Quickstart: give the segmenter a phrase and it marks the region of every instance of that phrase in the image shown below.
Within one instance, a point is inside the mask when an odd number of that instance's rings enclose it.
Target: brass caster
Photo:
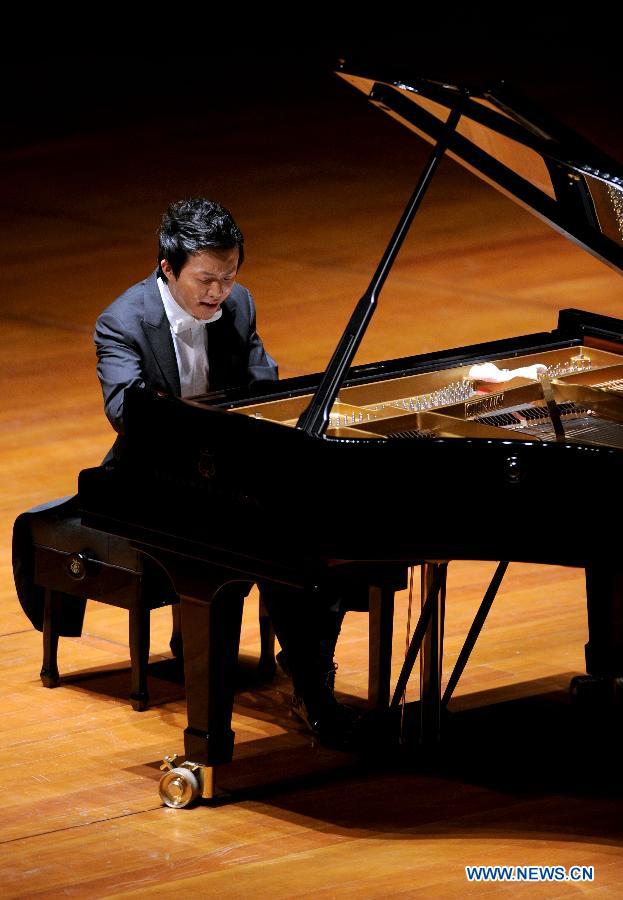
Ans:
[[[185,808],[192,804],[201,794],[200,781],[192,770],[184,767],[177,767],[171,769],[162,776],[159,785],[159,795],[164,804],[173,808]]]
[[[215,799],[216,785],[215,768],[211,766],[206,766],[187,760],[177,765],[178,755],[174,754],[163,757],[163,763],[160,767],[161,771],[165,772],[160,781],[159,788],[160,797],[165,804],[174,808],[182,808],[190,805],[198,797],[208,800]]]

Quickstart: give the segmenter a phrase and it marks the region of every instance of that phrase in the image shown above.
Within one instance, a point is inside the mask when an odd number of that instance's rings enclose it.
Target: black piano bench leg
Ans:
[[[262,680],[269,680],[273,678],[276,672],[275,651],[275,633],[266,607],[260,593],[259,606],[260,651],[260,658],[258,664],[258,674]]]
[[[131,664],[131,689],[130,700],[134,711],[143,711],[147,709],[149,701],[147,686],[147,672],[150,644],[150,608],[139,605],[129,609],[129,640]]]
[[[43,636],[43,661],[40,676],[43,685],[47,688],[53,688],[58,685],[60,678],[58,668],[57,658],[59,635],[55,622],[55,608],[61,599],[50,588],[45,589]]]

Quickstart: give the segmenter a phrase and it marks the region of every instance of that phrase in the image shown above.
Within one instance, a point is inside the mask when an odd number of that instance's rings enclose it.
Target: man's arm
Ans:
[[[105,413],[115,430],[123,434],[123,396],[126,389],[131,386],[145,386],[139,349],[134,340],[130,337],[120,321],[112,313],[105,312],[97,319],[94,336],[98,361],[97,372],[103,392]]]
[[[248,351],[248,370],[249,384],[257,381],[278,380],[278,367],[276,362],[266,351],[262,341],[256,330],[256,316],[255,305],[251,294],[247,289],[249,324]]]

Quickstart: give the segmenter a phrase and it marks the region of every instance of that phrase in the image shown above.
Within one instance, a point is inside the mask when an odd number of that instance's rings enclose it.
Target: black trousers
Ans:
[[[260,588],[262,597],[271,618],[276,634],[285,653],[297,694],[303,696],[321,689],[326,683],[326,674],[333,669],[333,657],[344,614],[338,597],[330,592],[319,592],[299,590],[272,583],[261,583]]]

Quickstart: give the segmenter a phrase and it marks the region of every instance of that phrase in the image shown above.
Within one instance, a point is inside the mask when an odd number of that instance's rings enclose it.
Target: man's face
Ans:
[[[167,260],[161,260],[161,267],[166,277],[171,294],[180,307],[197,319],[206,320],[212,318],[229,295],[235,282],[238,267],[239,251],[237,247],[230,249],[217,249],[205,250],[189,256],[177,278]]]

